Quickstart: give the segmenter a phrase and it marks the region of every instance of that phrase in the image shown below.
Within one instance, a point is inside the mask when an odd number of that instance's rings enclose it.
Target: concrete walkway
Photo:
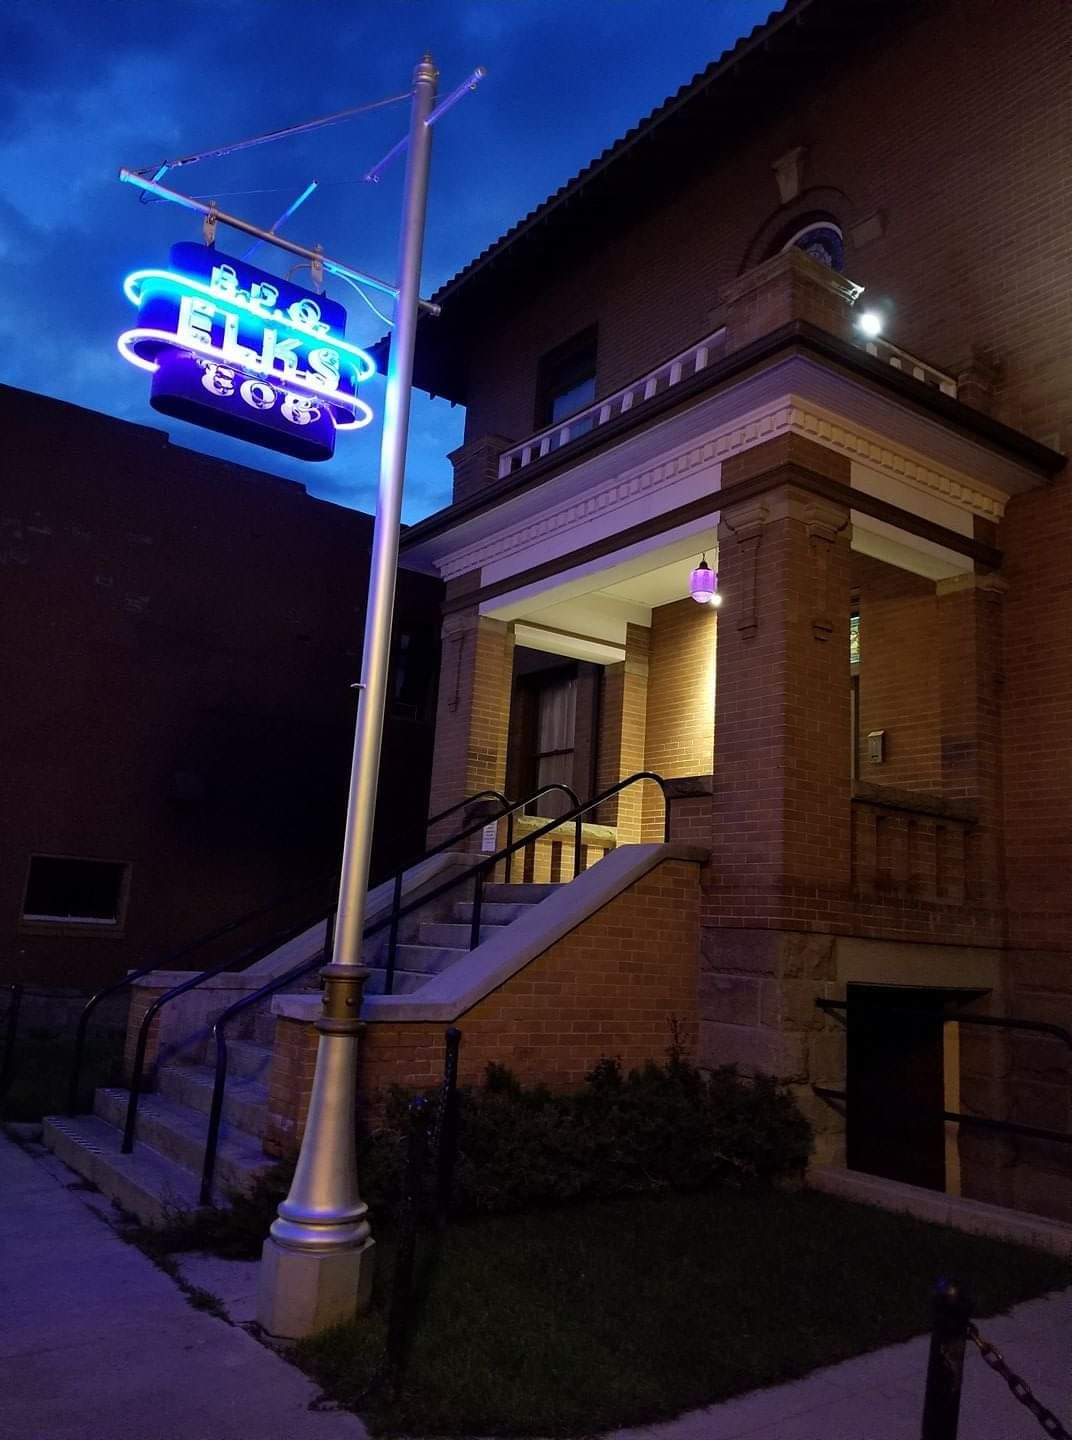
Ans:
[[[928,1339],[921,1337],[815,1372],[800,1381],[750,1393],[728,1402],[656,1426],[617,1431],[611,1440],[919,1440]],[[1012,1369],[1025,1379],[1066,1428],[1072,1430],[1072,1290],[1017,1306],[1009,1315],[979,1322],[980,1332],[1001,1350]],[[1045,1434],[1037,1420],[1014,1399],[1004,1382],[987,1368],[975,1348],[968,1346],[958,1440],[1039,1440]]]
[[[364,1440],[366,1430],[352,1414],[308,1409],[318,1392],[307,1378],[240,1328],[191,1307],[176,1284],[112,1231],[106,1216],[93,1211],[74,1174],[52,1157],[36,1159],[0,1134],[0,1440]]]

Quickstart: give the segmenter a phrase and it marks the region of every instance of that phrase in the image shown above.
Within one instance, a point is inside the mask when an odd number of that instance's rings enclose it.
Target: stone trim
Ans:
[[[705,864],[709,853],[693,845],[675,844],[624,845],[611,852],[602,861],[536,905],[469,955],[410,995],[364,997],[361,1018],[368,1022],[454,1022],[579,925],[663,862],[674,860]],[[289,1019],[310,1020],[319,1010],[319,996],[280,995],[272,1002],[272,1013]]]
[[[561,533],[571,531],[598,516],[621,512],[624,529],[637,506],[650,507],[653,497],[667,496],[701,469],[719,467],[725,460],[785,435],[798,435],[926,494],[935,495],[962,510],[990,521],[1001,520],[1007,499],[999,491],[849,421],[796,394],[788,394],[712,432],[675,448],[656,463],[637,467],[587,489],[539,515],[527,519],[456,552],[441,564],[441,574],[448,580],[501,561]],[[720,490],[721,475],[712,474],[712,496]],[[568,554],[562,557],[564,569],[570,563]]]

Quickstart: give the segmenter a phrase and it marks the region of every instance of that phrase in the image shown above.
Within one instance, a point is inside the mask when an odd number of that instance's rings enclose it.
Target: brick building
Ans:
[[[1072,437],[1071,9],[1061,0],[792,1],[573,178],[441,289],[442,320],[424,323],[419,379],[468,409],[465,442],[455,454],[455,502],[406,536],[403,562],[433,571],[448,584],[432,807],[488,785],[520,794],[551,777],[587,793],[644,768],[676,782],[670,838],[702,847],[695,1042],[703,1063],[741,1062],[791,1079],[820,1132],[820,1157],[841,1158],[847,1107],[849,1164],[1050,1213],[1072,1214],[1068,1147],[1031,1137],[943,1127],[942,1108],[1070,1132],[1069,1081],[1059,1042],[1025,1031],[942,1022],[950,1011],[1072,1024],[1072,663],[1064,638],[1072,621],[1067,565],[1072,499],[1063,453]],[[600,818],[615,846],[662,838],[662,798],[650,785],[628,792]],[[718,573],[718,612],[689,598],[690,573],[704,554]],[[569,847],[545,845],[531,878],[568,879]],[[864,309],[881,317],[880,336],[860,330]],[[533,705],[555,743],[543,744]]]
[[[1059,1034],[1072,1028],[1072,592],[1072,486],[1064,457],[1072,438],[1072,9],[1062,0],[792,0],[572,178],[440,290],[441,317],[420,322],[417,383],[467,408],[452,504],[403,536],[402,565],[446,582],[430,814],[492,789],[518,801],[547,785],[568,786],[585,801],[642,770],[660,779],[634,783],[585,813],[578,843],[561,788],[512,821],[525,850],[492,860],[510,833],[502,816],[453,861],[458,888],[406,922],[390,989],[381,941],[369,946],[361,1088],[371,1103],[389,1082],[428,1083],[441,1072],[444,1026],[461,1026],[463,1079],[497,1058],[526,1078],[573,1084],[601,1055],[658,1056],[673,1035],[703,1064],[769,1071],[791,1084],[818,1131],[817,1160],[1045,1215],[1072,1218],[1069,1058]],[[292,1147],[302,1127],[315,1055],[317,999],[281,994],[257,1031],[267,1083],[259,1132],[271,1153]],[[720,607],[696,603],[689,592],[702,559],[717,572]],[[66,1128],[54,1143],[68,1155],[105,1132]]]
[[[0,744],[5,762],[0,836],[0,982],[27,980],[38,986],[96,985],[171,955],[243,914],[275,907],[227,939],[231,947],[272,935],[328,895],[341,844],[353,727],[352,683],[359,671],[372,518],[310,497],[301,485],[172,446],[164,433],[0,386],[0,414],[10,456],[4,478],[0,548]],[[386,737],[387,766],[376,859],[381,872],[420,852],[431,752],[440,585],[433,579],[407,574],[400,585],[394,703]]]

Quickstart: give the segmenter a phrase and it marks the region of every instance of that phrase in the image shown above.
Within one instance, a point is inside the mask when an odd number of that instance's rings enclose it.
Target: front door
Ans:
[[[937,1190],[945,1190],[945,1105],[943,1017],[946,995],[942,990],[854,984],[848,985],[847,1036],[847,1165],[852,1169]]]

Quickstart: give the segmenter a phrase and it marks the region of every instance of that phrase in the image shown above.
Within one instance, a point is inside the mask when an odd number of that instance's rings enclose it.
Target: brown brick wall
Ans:
[[[599,323],[599,394],[607,394],[715,327],[721,293],[795,219],[818,209],[832,213],[848,232],[845,270],[875,301],[891,305],[890,339],[937,364],[958,370],[976,348],[1001,360],[995,407],[1003,418],[1037,436],[1072,431],[1072,247],[1064,182],[1072,123],[1072,15],[1063,0],[1011,5],[1005,0],[935,0],[833,71],[810,49],[790,105],[771,104],[767,121],[734,136],[723,151],[706,151],[704,170],[661,203],[636,206],[629,223],[584,249],[585,225],[575,224],[576,260],[556,246],[553,265],[537,284],[527,275],[510,294],[499,289],[492,314],[470,317],[472,366],[467,422],[473,437],[496,431],[519,440],[532,431],[537,358],[553,346],[592,323]],[[771,167],[773,160],[799,144],[806,144],[802,195],[781,207]],[[870,239],[855,245],[850,231],[858,221],[879,215]],[[961,121],[972,115],[970,139]]]
[[[699,928],[699,865],[667,860],[604,906],[461,1017],[461,1083],[479,1083],[489,1062],[503,1063],[527,1083],[542,1081],[557,1087],[575,1087],[599,1059],[616,1055],[628,1066],[663,1057],[675,1032],[688,1053],[695,1053]],[[371,1023],[363,1031],[360,1088],[363,1105],[375,1113],[389,1085],[433,1086],[442,1075],[444,1024],[418,1023]],[[298,1144],[311,1088],[317,1033],[311,1024],[282,1020],[277,1023],[266,1146],[270,1153],[284,1153]]]
[[[668,778],[710,774],[713,765],[716,611],[686,598],[652,610],[647,702],[644,767]],[[644,839],[660,840],[663,833],[663,807],[661,797],[653,785],[645,797]]]

